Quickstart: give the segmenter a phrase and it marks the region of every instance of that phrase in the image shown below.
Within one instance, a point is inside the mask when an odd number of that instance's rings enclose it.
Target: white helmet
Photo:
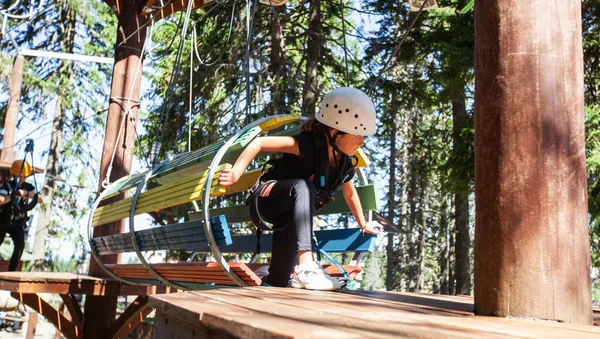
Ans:
[[[358,89],[347,87],[341,87],[330,92],[323,100],[320,106],[320,110],[316,115],[316,119],[325,125],[346,133],[365,136],[371,135],[376,132],[376,113],[374,105],[368,96]]]

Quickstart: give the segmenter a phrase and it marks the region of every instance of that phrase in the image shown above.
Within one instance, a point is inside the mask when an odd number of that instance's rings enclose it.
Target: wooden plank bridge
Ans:
[[[249,288],[234,288],[178,293],[166,295],[157,295],[149,297],[149,305],[157,310],[154,326],[154,338],[374,338],[506,338],[600,338],[600,327],[565,324],[554,322],[477,316],[473,315],[473,298],[466,296],[449,296],[412,293],[361,291],[327,292],[277,288],[253,287]],[[595,311],[596,322],[600,324],[600,311]]]
[[[224,288],[181,293],[167,287],[125,285],[116,281],[69,273],[3,272],[0,276],[0,289],[12,291],[12,295],[40,313],[56,326],[66,338],[82,338],[83,315],[74,295],[137,295],[138,297],[113,324],[106,338],[125,338],[155,308],[154,338],[397,338],[402,337],[425,338],[498,338],[502,337],[525,338],[600,338],[600,326],[586,326],[544,321],[474,316],[472,297],[389,292],[359,291],[330,292],[270,287]],[[69,312],[68,318],[41,299],[38,293],[54,293],[60,296]],[[600,310],[594,310],[594,323],[600,325]]]

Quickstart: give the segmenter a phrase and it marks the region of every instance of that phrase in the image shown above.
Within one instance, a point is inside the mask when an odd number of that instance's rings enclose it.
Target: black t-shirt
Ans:
[[[0,207],[0,226],[5,226],[9,224],[12,211],[11,210],[11,203],[9,200],[9,202],[1,206]],[[1,196],[10,197],[11,192],[10,188],[6,182],[2,182],[0,186],[0,194]]]
[[[274,180],[284,180],[297,178],[308,179],[315,182],[318,161],[317,158],[320,154],[317,151],[317,147],[312,132],[304,132],[292,137],[299,143],[299,155],[284,153],[281,158],[272,161],[274,166],[270,168],[268,172],[264,174],[261,181]],[[348,182],[354,177],[355,171],[352,159],[348,159],[348,161],[340,161],[340,165],[345,163],[346,167],[341,169],[342,176],[338,167],[330,166],[327,181],[329,187],[340,181],[340,177],[343,182]],[[326,140],[323,136],[317,135],[316,137],[323,138],[324,141],[320,152],[327,152],[327,144]]]

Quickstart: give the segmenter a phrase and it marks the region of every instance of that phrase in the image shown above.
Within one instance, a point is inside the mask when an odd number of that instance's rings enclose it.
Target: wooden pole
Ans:
[[[475,136],[476,186],[475,281],[475,312],[479,315],[506,316],[558,320],[569,323],[592,324],[589,240],[587,218],[587,195],[584,135],[582,30],[581,25],[581,2],[573,0],[546,1],[542,0],[480,0],[475,2],[476,47]]]
[[[118,18],[118,29],[111,92],[101,164],[100,179],[98,189],[99,193],[103,190],[102,183],[106,177],[112,160],[112,171],[110,177],[110,183],[130,173],[135,139],[135,132],[134,127],[137,120],[138,106],[142,73],[142,66],[140,58],[146,36],[146,30],[142,29],[132,36],[121,46],[121,42],[138,30],[140,26],[144,24],[145,19],[137,14],[145,1],[141,0],[129,1],[118,1],[120,10]],[[115,318],[117,297],[87,296],[86,301],[83,333],[85,338],[103,338]],[[118,221],[94,229],[94,237],[118,233],[122,233],[124,228],[124,221]],[[93,276],[101,276],[105,274],[93,257],[90,263],[89,274]],[[101,257],[104,263],[120,263],[120,255],[109,255]],[[120,126],[129,107],[129,115],[125,117],[123,127]],[[119,131],[122,127],[122,131],[119,138]],[[124,198],[121,196],[116,199]]]
[[[14,62],[11,77],[9,92],[9,100],[5,117],[4,126],[3,143],[3,147],[0,153],[0,163],[11,163],[14,161],[16,153],[14,147],[16,129],[20,100],[24,63],[24,57],[20,55],[17,55]],[[7,170],[6,173],[2,173],[3,177],[9,174]]]

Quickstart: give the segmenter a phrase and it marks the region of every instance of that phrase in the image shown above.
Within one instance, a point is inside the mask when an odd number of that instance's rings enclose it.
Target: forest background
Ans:
[[[472,293],[474,217],[474,138],[473,119],[474,75],[474,11],[459,14],[469,0],[438,0],[439,8],[423,12],[378,82],[377,77],[416,15],[405,1],[325,1],[315,0],[291,1],[280,7],[231,0],[223,0],[191,13],[186,37],[182,37],[186,12],[179,13],[148,26],[143,65],[143,85],[137,129],[136,165],[141,169],[149,168],[153,158],[160,159],[208,145],[265,115],[288,113],[314,115],[322,96],[335,87],[350,86],[369,91],[379,114],[378,133],[367,140],[366,151],[373,162],[367,170],[370,181],[378,183],[383,204],[377,214],[386,221],[386,234],[378,250],[367,258],[362,288],[454,294]],[[112,65],[47,58],[26,58],[16,146],[17,157],[22,157],[26,137],[36,141],[36,165],[46,169],[37,184],[46,202],[36,209],[30,233],[31,259],[26,269],[56,271],[86,271],[90,259],[85,224],[98,187],[102,138],[108,109]],[[0,0],[4,22],[0,43],[0,116],[4,121],[12,66],[18,48],[109,57],[114,57],[117,20],[104,1],[66,0],[58,1]],[[600,105],[600,0],[582,0],[582,16],[584,57],[586,146],[593,297],[596,304],[600,302]],[[343,216],[335,220],[327,220],[328,228],[353,227],[353,220]],[[168,253],[169,258],[187,259],[188,253]],[[185,211],[177,210],[170,217],[181,218]]]

